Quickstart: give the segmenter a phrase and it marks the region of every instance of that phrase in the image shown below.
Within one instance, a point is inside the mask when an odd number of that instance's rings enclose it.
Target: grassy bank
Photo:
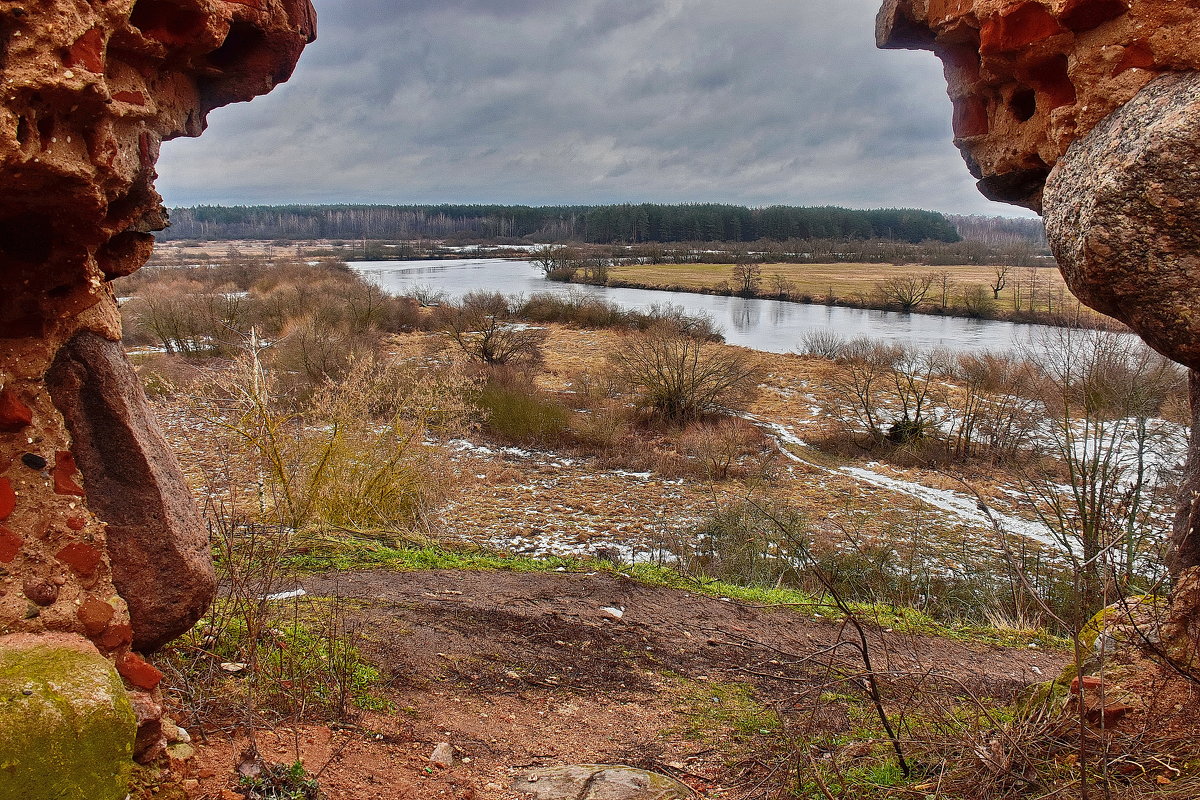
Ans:
[[[909,312],[1056,325],[1068,324],[1106,329],[1123,327],[1119,323],[1083,305],[1069,292],[1059,270],[1046,267],[1011,267],[1001,276],[996,267],[969,265],[946,266],[898,265],[872,263],[805,264],[755,264],[760,270],[752,295],[762,298],[882,310],[904,310],[902,302],[881,287],[885,282],[913,278],[929,281],[918,303]],[[651,264],[612,266],[609,272],[609,286],[722,295],[747,294],[734,277],[735,264]]]

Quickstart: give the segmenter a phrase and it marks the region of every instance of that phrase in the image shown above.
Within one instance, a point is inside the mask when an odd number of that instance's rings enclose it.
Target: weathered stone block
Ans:
[[[0,638],[0,796],[22,800],[125,800],[135,733],[134,713],[121,682],[111,664],[83,638],[58,634],[35,636],[22,634]]]

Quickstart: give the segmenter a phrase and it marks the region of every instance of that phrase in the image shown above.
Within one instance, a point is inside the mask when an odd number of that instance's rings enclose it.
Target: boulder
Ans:
[[[107,546],[114,586],[128,605],[135,650],[152,651],[189,629],[203,613],[214,594],[216,582],[210,556],[208,536],[180,470],[150,412],[141,385],[126,360],[120,344],[83,331],[61,349],[46,378],[54,405],[61,411],[74,444],[74,455],[82,476],[89,508],[107,525]]]
[[[2,797],[26,800],[123,800],[127,794],[136,729],[135,716],[121,681],[112,665],[89,642],[77,636],[54,634],[38,636],[19,634],[0,638],[0,784]]]
[[[1073,144],[1049,176],[1044,196],[1044,215],[1049,241],[1070,289],[1087,304],[1126,323],[1159,352],[1194,369],[1200,368],[1200,224],[1196,211],[1200,206],[1200,71],[1163,75],[1145,86],[1134,98]]]
[[[515,780],[511,788],[515,791],[533,796],[537,800],[686,800],[694,795],[688,786],[672,778],[655,773],[620,765],[577,765],[540,768],[526,772]]]

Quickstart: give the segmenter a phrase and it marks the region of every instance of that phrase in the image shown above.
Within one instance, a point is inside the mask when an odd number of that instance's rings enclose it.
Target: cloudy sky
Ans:
[[[950,111],[939,63],[931,54],[875,50],[873,40],[875,0],[318,0],[319,40],[306,51],[292,80],[265,98],[215,111],[202,139],[169,142],[162,152],[159,187],[169,205],[306,202],[471,203],[729,202],[750,205],[914,206],[958,213],[1019,214],[1017,208],[988,202],[979,196],[951,140]]]

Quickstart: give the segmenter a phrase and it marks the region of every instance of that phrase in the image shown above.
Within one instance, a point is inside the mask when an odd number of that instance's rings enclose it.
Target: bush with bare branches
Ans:
[[[683,334],[676,330],[658,327],[642,333],[628,335],[610,358],[619,376],[637,395],[639,405],[656,417],[672,423],[682,423],[708,415],[742,407],[755,392],[759,381],[759,365],[749,353]]]

